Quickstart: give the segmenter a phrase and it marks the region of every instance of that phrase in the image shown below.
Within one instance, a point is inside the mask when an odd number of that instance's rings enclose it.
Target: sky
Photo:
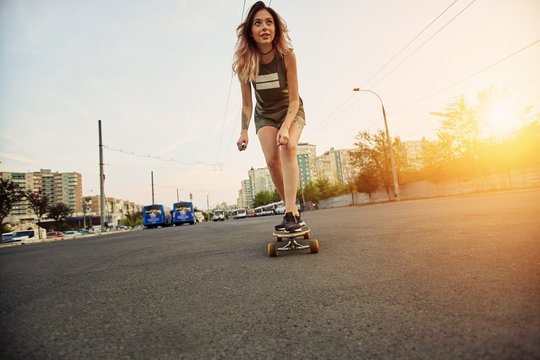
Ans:
[[[235,148],[240,131],[240,86],[230,67],[236,42],[236,30],[254,1],[234,0],[77,1],[65,0],[36,1],[24,0],[0,0],[0,172],[32,172],[42,169],[82,173],[83,196],[99,195],[98,119],[102,121],[105,182],[105,195],[146,205],[152,202],[151,172],[154,179],[154,202],[171,206],[174,201],[192,198],[196,206],[205,210],[223,202],[235,205],[242,180],[248,178],[248,169],[266,167],[252,121],[247,151],[240,152]],[[368,92],[353,92],[353,88],[371,89],[381,97],[385,107],[391,136],[399,136],[403,141],[435,138],[440,119],[433,115],[461,95],[473,101],[477,93],[493,87],[506,89],[520,106],[532,106],[533,112],[540,112],[540,0],[350,0],[334,1],[312,0],[267,0],[286,22],[297,59],[300,95],[306,112],[306,124],[301,140],[317,146],[317,156],[332,148],[352,148],[358,132],[383,130],[384,122],[378,97]]]

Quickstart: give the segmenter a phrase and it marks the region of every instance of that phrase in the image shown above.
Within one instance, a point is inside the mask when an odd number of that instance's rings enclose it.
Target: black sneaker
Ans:
[[[292,212],[288,212],[287,214],[286,212],[284,219],[286,222],[285,227],[285,231],[290,232],[295,232],[301,229],[301,225],[297,222],[297,217],[292,214]]]
[[[295,216],[296,220],[297,223],[302,227],[306,226],[306,224],[299,214],[298,216]]]
[[[275,230],[278,231],[284,231],[285,229],[286,222],[286,218],[284,215],[282,222],[279,224],[275,226]]]

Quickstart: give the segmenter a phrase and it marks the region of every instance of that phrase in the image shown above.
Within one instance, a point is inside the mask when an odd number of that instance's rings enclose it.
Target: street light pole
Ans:
[[[396,170],[395,165],[393,153],[393,149],[389,133],[387,122],[386,114],[383,102],[380,96],[375,92],[371,90],[365,89],[354,88],[353,91],[361,92],[369,92],[375,95],[379,99],[381,103],[384,120],[386,135],[387,144],[389,151],[390,157],[393,176],[394,189],[395,193],[396,200],[399,201],[400,199],[400,193]]]

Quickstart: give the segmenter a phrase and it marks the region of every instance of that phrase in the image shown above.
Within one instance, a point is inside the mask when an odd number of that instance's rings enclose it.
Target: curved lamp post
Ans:
[[[380,96],[375,92],[371,90],[365,89],[354,88],[353,91],[360,92],[369,92],[375,95],[380,100],[384,119],[386,135],[387,145],[389,149],[391,165],[392,169],[395,194],[396,200],[400,201],[400,194],[399,187],[395,165],[394,161],[393,150],[388,128],[385,110],[383,102]]]

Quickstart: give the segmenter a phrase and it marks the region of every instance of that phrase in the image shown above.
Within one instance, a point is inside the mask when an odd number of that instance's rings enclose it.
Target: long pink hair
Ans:
[[[262,1],[258,1],[253,5],[249,11],[245,21],[237,27],[237,35],[238,38],[234,55],[233,66],[233,72],[237,74],[239,78],[242,82],[254,81],[259,71],[259,64],[260,56],[255,42],[251,33],[251,29],[255,15],[260,10],[265,9],[271,14],[274,19],[275,29],[275,36],[272,44],[281,55],[287,54],[291,49],[291,41],[289,37],[286,22],[271,8],[266,6]]]

